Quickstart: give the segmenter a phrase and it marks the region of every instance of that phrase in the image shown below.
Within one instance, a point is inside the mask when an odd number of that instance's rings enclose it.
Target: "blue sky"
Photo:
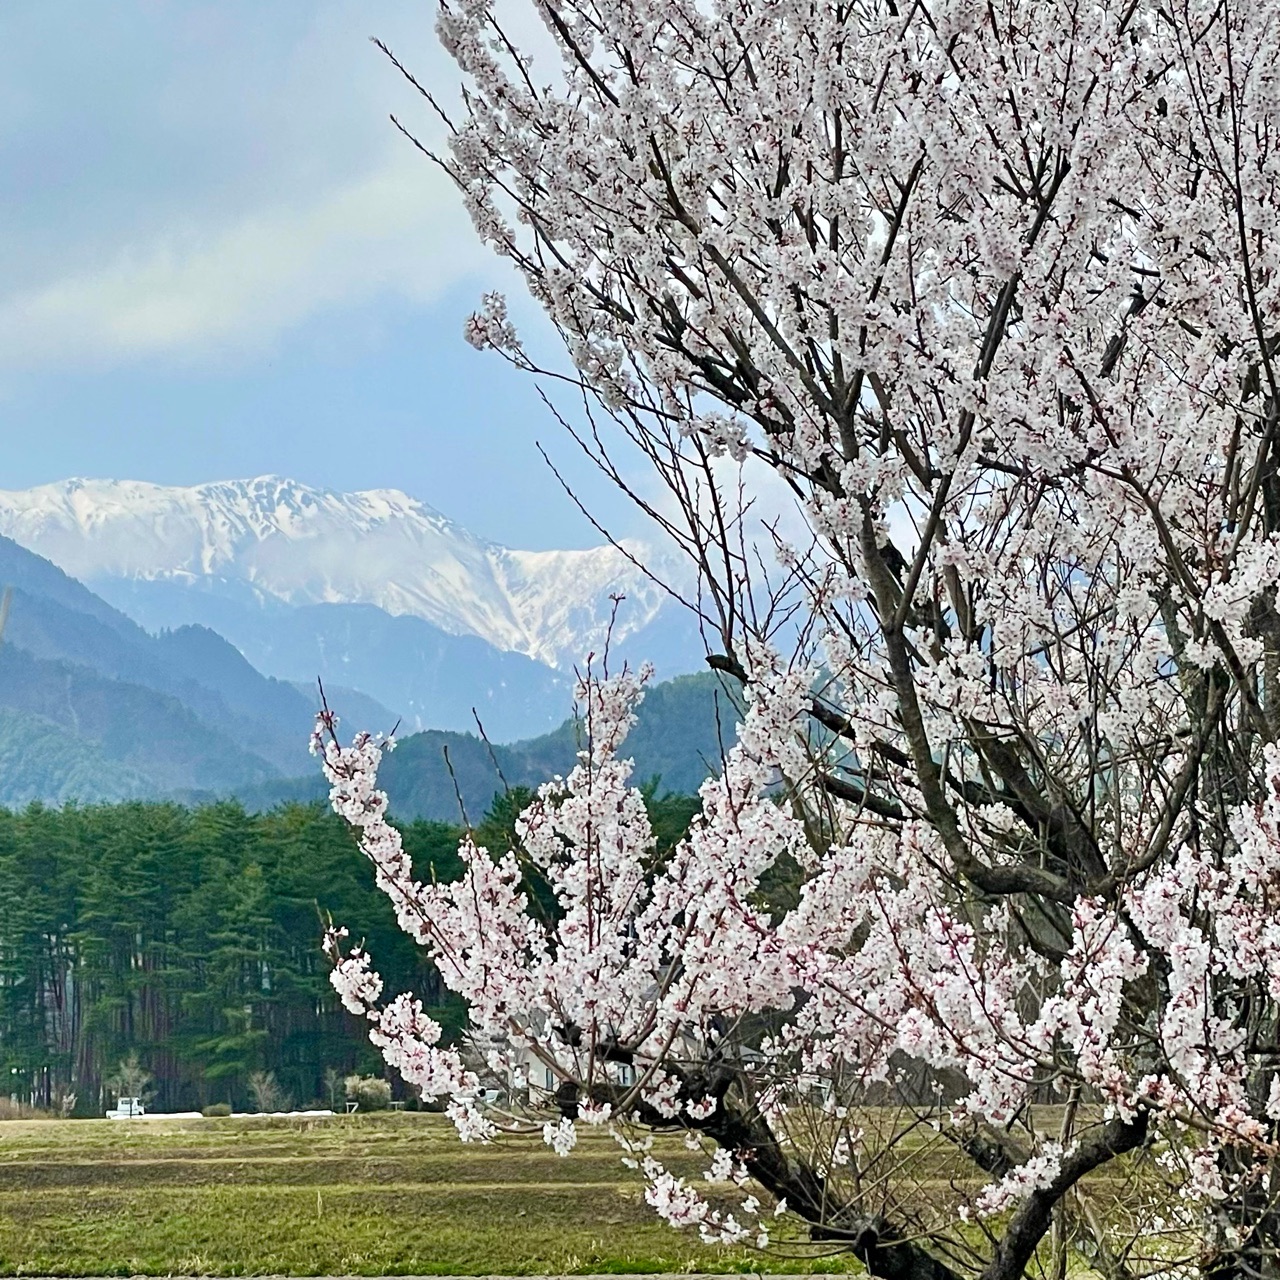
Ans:
[[[538,438],[561,460],[589,505],[628,533],[639,529],[551,422],[530,381],[461,341],[462,322],[485,287],[511,284],[475,240],[452,188],[395,133],[386,116],[392,110],[430,132],[430,119],[367,38],[379,35],[426,81],[447,91],[457,77],[434,43],[431,0],[111,0],[11,0],[0,8],[0,418],[6,441],[0,488],[19,488],[80,474],[183,484],[276,472],[335,489],[399,486],[488,538],[523,547],[583,546],[598,541],[537,457]],[[513,297],[514,315],[525,333],[537,319]]]

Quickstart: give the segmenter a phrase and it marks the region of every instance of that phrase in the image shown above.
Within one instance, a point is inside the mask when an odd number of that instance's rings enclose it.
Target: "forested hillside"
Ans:
[[[460,805],[471,822],[486,811],[495,795],[510,787],[534,787],[573,768],[586,728],[572,717],[550,734],[511,744],[488,744],[475,735],[433,730],[405,737],[384,761],[379,783],[387,790],[393,812],[407,818],[461,822]],[[740,693],[734,682],[710,672],[683,676],[648,688],[623,753],[635,761],[634,777],[637,782],[657,781],[656,793],[694,794],[707,776],[719,772],[723,751],[734,741],[741,714]],[[249,808],[265,809],[283,801],[308,801],[322,798],[328,791],[318,769],[306,777],[241,787],[235,792]],[[343,722],[342,736],[358,727],[383,728]]]
[[[141,798],[201,803],[234,796],[254,810],[323,797],[326,788],[305,749],[316,704],[316,687],[265,677],[223,636],[201,625],[152,634],[42,557],[0,536],[0,584],[12,593],[0,656],[0,804],[18,808],[32,801],[96,803]],[[434,703],[433,712],[415,704],[414,715],[441,723],[464,722],[475,705],[491,739],[502,742],[502,725],[530,721],[532,704],[544,706],[556,686],[567,714],[572,703],[567,680],[517,653],[481,660],[484,643],[475,636],[450,637],[447,650],[420,645],[413,637],[429,625],[420,619],[387,619],[363,659]],[[491,747],[474,734],[435,729],[402,738],[402,750],[388,761],[386,781],[397,813],[459,822],[462,808],[473,820],[506,785],[534,786],[573,766],[580,730],[570,718],[549,734]],[[716,766],[739,718],[732,690],[708,672],[651,686],[629,745],[640,778],[660,776],[663,790],[693,792]],[[344,719],[344,729],[390,730],[398,717],[373,695],[325,681],[328,702]],[[350,628],[325,633],[337,669],[350,674],[345,656],[365,645]],[[475,676],[483,666],[485,697],[455,676],[464,667]],[[404,662],[422,668],[410,681]],[[344,606],[352,617],[371,606]]]
[[[0,803],[19,805],[30,799],[98,801],[197,789],[220,795],[270,778],[292,775],[307,766],[305,739],[312,711],[310,698],[288,683],[263,677],[228,641],[204,627],[188,627],[152,636],[53,564],[0,537],[0,584],[11,593],[0,654],[0,757],[18,766],[0,774]],[[25,748],[29,740],[38,743],[38,769]]]
[[[73,1106],[78,1114],[100,1114],[107,1098],[104,1083],[131,1052],[153,1076],[157,1109],[188,1109],[222,1101],[246,1107],[250,1073],[270,1070],[295,1104],[328,1102],[325,1075],[359,1067],[381,1073],[380,1060],[367,1043],[364,1025],[343,1011],[328,983],[328,964],[319,947],[325,922],[331,918],[367,942],[391,991],[413,990],[446,1026],[458,1026],[461,1008],[445,997],[435,972],[401,930],[348,830],[322,805],[290,805],[256,816],[229,802],[188,809],[175,804],[134,802],[57,810],[34,805],[19,813],[0,810],[0,1077],[10,1081],[7,1093],[41,1107]],[[459,874],[457,827],[419,820],[403,827],[419,876],[448,880]],[[497,801],[476,837],[496,852],[509,846],[514,816],[528,795]],[[686,828],[695,802],[677,797],[649,803],[663,841],[669,844]]]

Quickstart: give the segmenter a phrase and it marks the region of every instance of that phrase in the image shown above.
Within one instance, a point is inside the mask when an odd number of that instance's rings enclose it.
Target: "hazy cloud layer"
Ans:
[[[371,173],[324,191],[305,204],[269,206],[236,217],[122,246],[105,262],[42,283],[0,300],[0,361],[23,366],[98,362],[166,352],[189,354],[229,347],[254,350],[322,307],[391,292],[425,303],[483,259],[460,211],[420,165],[399,156]]]
[[[388,110],[417,112],[417,102],[366,38],[382,34],[446,88],[453,78],[430,38],[431,7],[421,3],[143,3],[86,6],[55,2],[17,5],[0,18],[0,169],[11,188],[0,218],[0,360],[7,369],[96,365],[169,352],[187,359],[230,349],[255,350],[323,307],[363,302],[384,292],[424,303],[484,261],[449,184],[390,129]]]

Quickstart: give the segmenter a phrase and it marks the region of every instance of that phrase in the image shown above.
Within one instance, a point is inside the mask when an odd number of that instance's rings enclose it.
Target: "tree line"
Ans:
[[[370,1058],[359,1031],[332,998],[317,943],[325,918],[357,920],[386,966],[389,984],[440,1002],[433,970],[397,938],[393,920],[347,833],[318,806],[287,805],[264,815],[249,815],[236,803],[218,803],[188,810],[173,803],[129,803],[0,813],[0,1073],[11,1097],[30,1104],[100,1114],[107,1097],[106,1083],[121,1060],[134,1052],[152,1077],[156,1107],[180,1110],[218,1102],[246,1105],[249,1074],[270,1070],[298,1103],[321,1097],[325,1069],[350,1070]],[[406,831],[422,858],[447,864],[457,834],[444,824],[418,823]]]
[[[135,802],[0,812],[0,1083],[0,1091],[19,1103],[100,1116],[121,1061],[134,1056],[152,1077],[152,1100],[159,1110],[181,1110],[223,1102],[250,1106],[250,1076],[272,1073],[283,1095],[299,1105],[326,1099],[325,1077],[379,1067],[361,1024],[343,1011],[331,988],[319,940],[328,919],[348,923],[378,957],[390,989],[415,992],[451,1030],[461,1026],[461,1005],[444,997],[433,967],[414,952],[343,824],[322,805],[284,805],[266,814],[248,814],[237,804],[183,805]],[[459,828],[420,819],[403,830],[423,876],[456,877]],[[477,835],[503,846],[502,804]]]
[[[112,1078],[132,1054],[152,1076],[153,1106],[166,1111],[222,1103],[251,1107],[250,1078],[271,1072],[283,1096],[298,1105],[330,1101],[327,1082],[353,1071],[382,1070],[362,1023],[344,1012],[331,988],[320,941],[327,921],[346,922],[377,958],[390,992],[413,991],[455,1035],[465,1017],[459,1001],[443,991],[434,968],[404,936],[346,826],[322,805],[287,804],[265,814],[251,814],[232,801],[187,808],[173,803],[128,803],[0,811],[0,1085],[0,1092],[21,1103],[95,1116],[113,1099]],[[457,825],[421,820],[402,827],[419,875],[448,881],[460,872]],[[495,851],[511,847],[514,820],[528,792],[498,798],[474,834]],[[675,839],[697,805],[686,796],[654,800],[650,802]]]

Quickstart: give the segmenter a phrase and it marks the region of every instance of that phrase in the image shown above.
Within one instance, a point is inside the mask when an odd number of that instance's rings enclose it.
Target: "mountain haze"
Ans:
[[[233,645],[208,627],[188,626],[151,633],[47,560],[0,536],[0,585],[10,590],[10,607],[0,651],[0,806],[168,797],[189,800],[234,796],[257,808],[287,799],[319,799],[326,787],[305,746],[319,695],[314,682],[296,684],[265,676]],[[534,786],[573,766],[579,729],[565,714],[572,706],[567,677],[518,654],[500,653],[475,636],[450,636],[448,643],[472,649],[473,661],[494,657],[512,663],[509,688],[499,688],[498,707],[543,695],[557,710],[555,731],[492,747],[474,734],[436,730],[402,737],[402,748],[388,758],[385,779],[398,814],[458,820],[458,793],[469,817],[479,817],[503,786]],[[661,775],[663,791],[692,792],[719,763],[722,733],[731,740],[737,717],[732,695],[713,674],[703,673],[655,685],[648,692],[628,745],[641,780]],[[398,716],[369,694],[330,680],[325,694],[348,732],[358,728],[389,730]],[[430,626],[420,619],[391,617],[376,610],[383,626]],[[557,687],[539,690],[529,671],[555,681]],[[438,672],[441,697],[448,691],[448,671]],[[355,614],[372,606],[341,606]]]
[[[291,605],[247,597],[247,593],[222,591],[203,582],[187,585],[168,580],[109,580],[96,584],[104,597],[152,631],[195,620],[227,638],[261,673],[315,688],[317,677],[326,685],[357,689],[393,709],[408,730],[439,729],[473,730],[477,714],[491,736],[504,742],[535,735],[560,722],[572,698],[571,677],[521,654],[499,650],[475,635],[453,635],[411,614],[395,616],[368,604]]]

